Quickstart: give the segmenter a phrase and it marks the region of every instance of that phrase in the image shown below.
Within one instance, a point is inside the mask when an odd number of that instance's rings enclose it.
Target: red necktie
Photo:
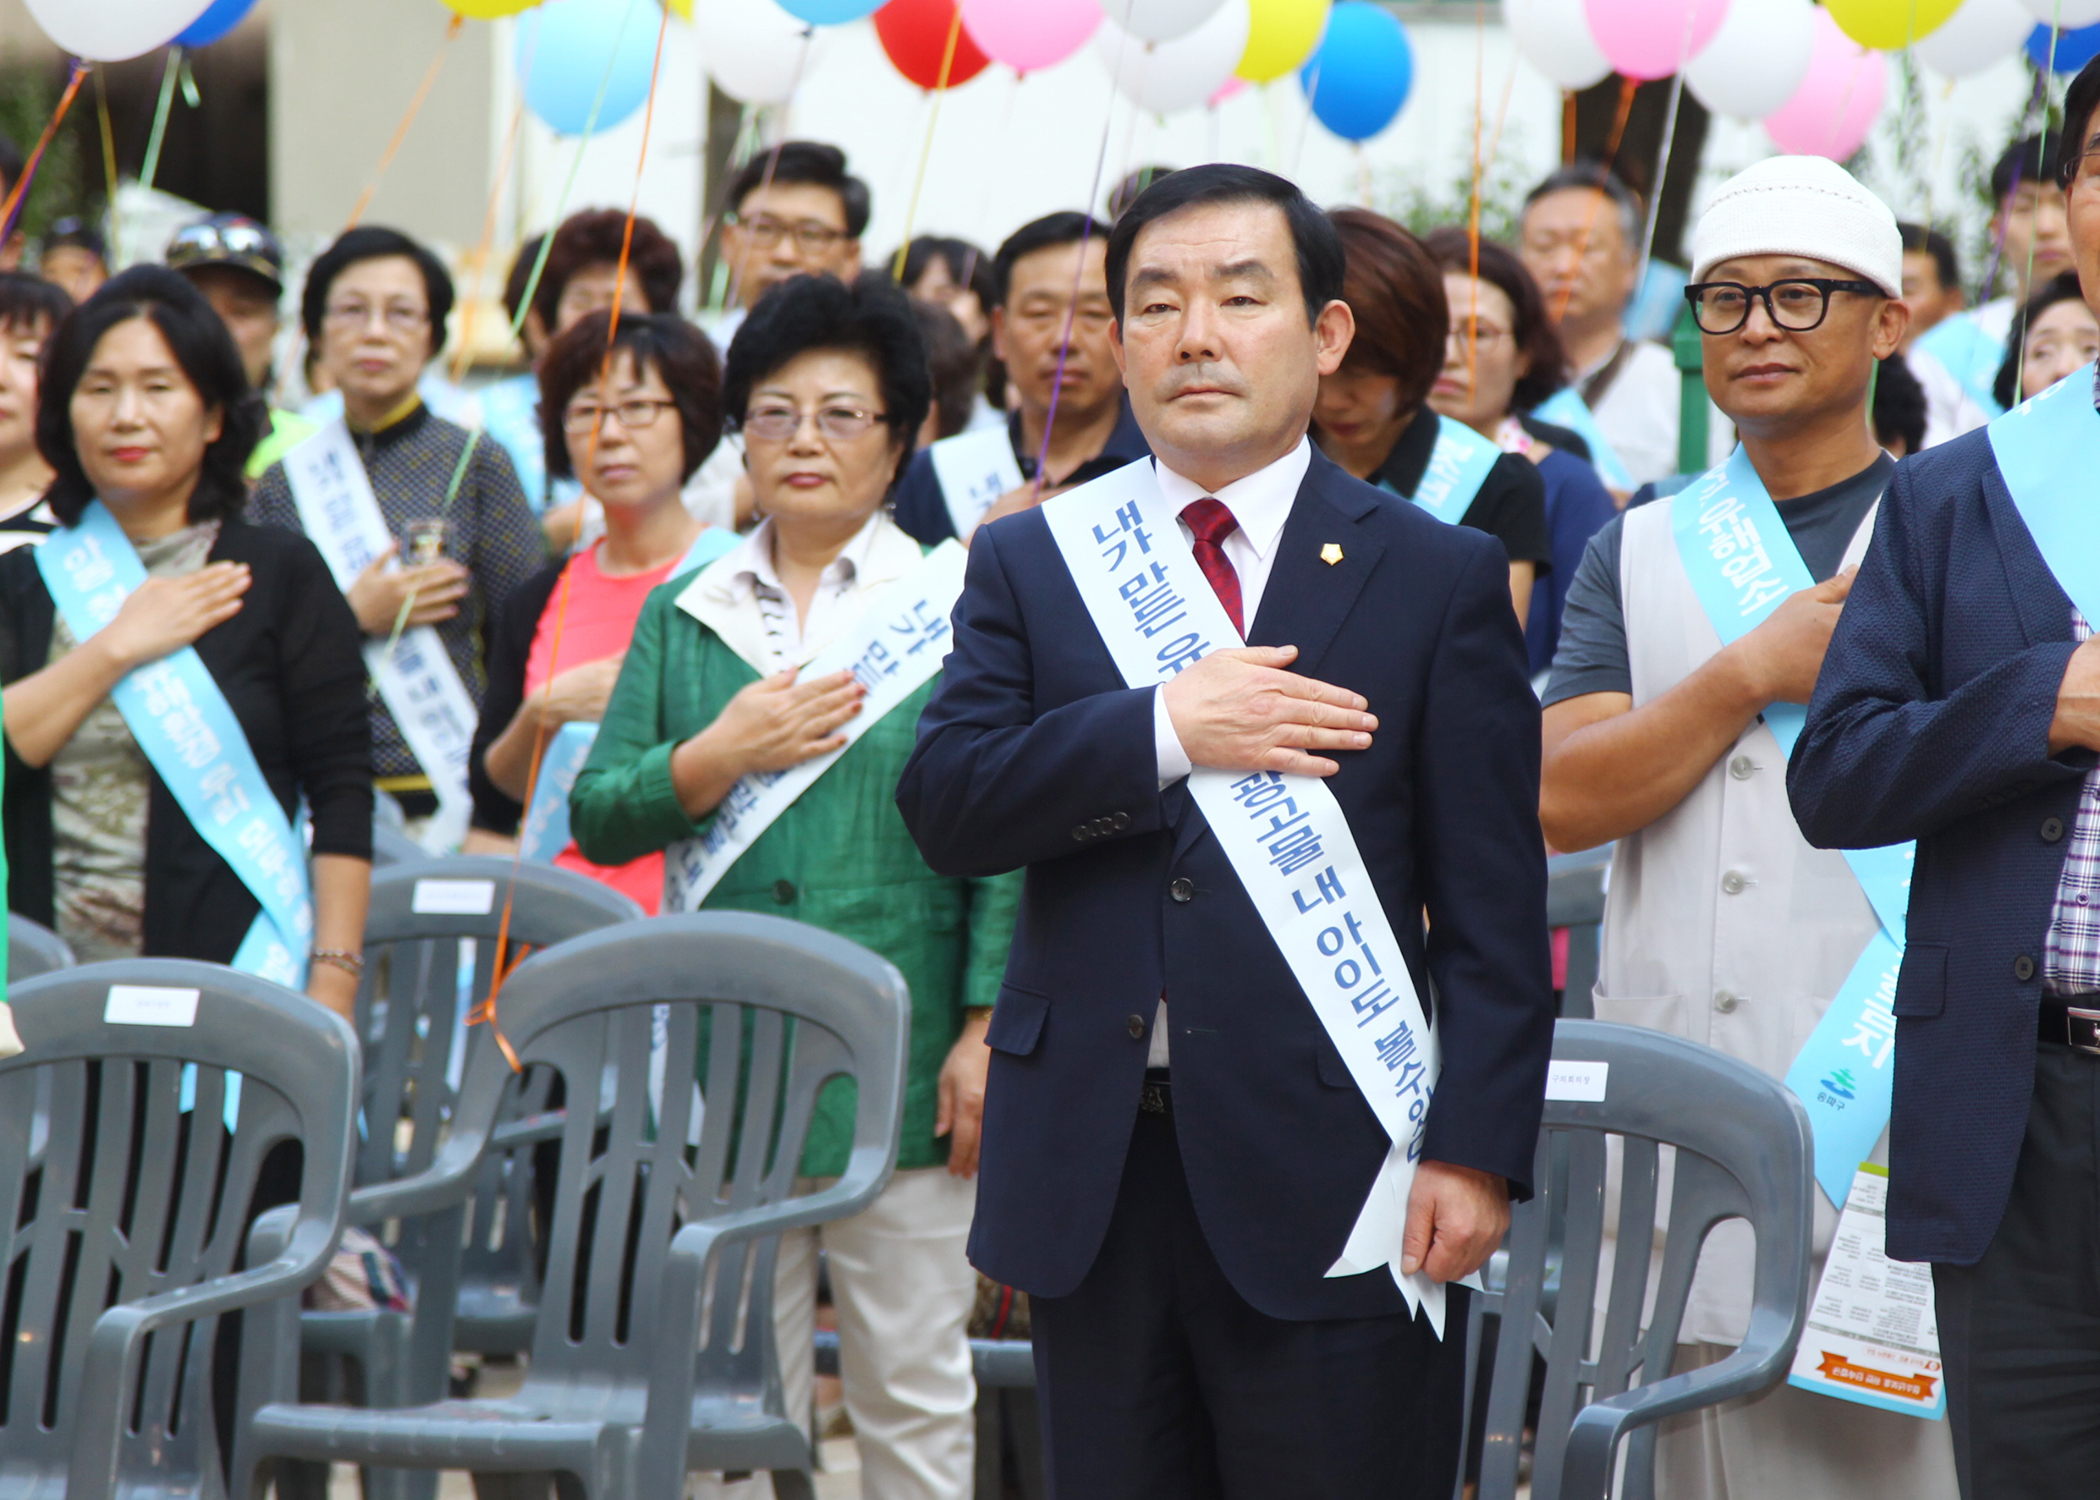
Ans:
[[[1235,569],[1223,549],[1222,542],[1238,528],[1238,522],[1227,506],[1215,498],[1205,497],[1188,505],[1180,513],[1181,520],[1190,527],[1193,536],[1192,551],[1197,562],[1237,630],[1244,636],[1241,584]]]

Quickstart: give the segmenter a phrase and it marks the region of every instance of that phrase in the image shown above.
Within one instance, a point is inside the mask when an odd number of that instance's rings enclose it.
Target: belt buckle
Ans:
[[[2066,1040],[2071,1049],[2090,1055],[2100,1056],[2100,1009],[2065,1006]]]

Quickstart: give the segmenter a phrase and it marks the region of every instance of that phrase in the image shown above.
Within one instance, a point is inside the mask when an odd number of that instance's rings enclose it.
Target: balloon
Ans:
[[[88,61],[118,61],[137,56],[168,43],[202,16],[211,0],[26,0],[32,18],[61,50]]]
[[[1106,18],[1141,40],[1157,43],[1177,40],[1190,34],[1215,16],[1224,6],[1225,0],[1100,0],[1100,7]]]
[[[1954,16],[1913,48],[1917,59],[1949,78],[1965,77],[1991,67],[2011,53],[2032,28],[2033,20],[2019,0],[1966,0]]]
[[[176,44],[190,48],[199,48],[217,41],[232,31],[253,7],[255,0],[215,0],[193,23],[174,38]]]
[[[835,25],[858,19],[876,10],[882,0],[779,0],[783,7],[792,15],[806,22],[817,25]]]
[[[1358,143],[1383,131],[1394,120],[1410,92],[1413,64],[1411,48],[1400,22],[1388,12],[1364,0],[1339,0],[1332,8],[1324,38],[1299,75],[1314,114],[1334,135]]]
[[[624,0],[548,0],[520,22],[516,39],[516,65],[528,108],[558,134],[576,136],[617,125],[640,108],[648,97],[656,54],[657,28]]]
[[[703,64],[717,86],[743,104],[760,105],[785,103],[828,46],[830,33],[803,24],[771,0],[698,0],[692,18]]]
[[[2056,33],[2053,55],[2053,70],[2059,73],[2075,73],[2100,52],[2100,25]],[[2050,67],[2052,63],[2050,27],[2038,24],[2026,38],[2025,51],[2037,68]]]
[[[1194,32],[1172,41],[1149,44],[1124,32],[1114,21],[1106,19],[1094,37],[1094,48],[1107,67],[1118,91],[1141,107],[1160,114],[1170,114],[1221,98],[1246,48],[1250,25],[1249,0],[1225,0],[1224,4]]]
[[[1883,103],[1887,84],[1885,55],[1864,48],[1841,32],[1828,11],[1819,8],[1812,18],[1816,37],[1810,63],[1799,89],[1779,108],[1762,121],[1768,135],[1782,152],[1821,155],[1841,162],[1859,149]]]
[[[1075,53],[1093,34],[1103,18],[1096,0],[962,0],[964,30],[977,47],[992,59],[1024,73],[1050,66]]]
[[[1504,15],[1516,50],[1555,85],[1566,91],[1579,91],[1592,86],[1611,74],[1612,66],[1591,35],[1582,0],[1506,0]]]
[[[1712,112],[1747,120],[1761,119],[1786,103],[1807,74],[1814,46],[1813,6],[1806,0],[1760,0],[1733,5],[1713,41],[1685,68],[1685,81],[1695,96]]]
[[[942,67],[952,33],[954,40],[954,51],[946,73],[945,86],[953,87],[974,78],[990,61],[964,29],[957,27],[958,0],[890,0],[875,12],[875,27],[883,50],[901,74],[921,88],[930,90],[943,86]]]
[[[2100,22],[2100,0],[2020,0],[2025,9],[2037,21],[2067,30],[2079,29]]]
[[[1939,28],[1957,9],[1961,0],[1825,0],[1825,5],[1843,33],[1866,47],[1882,50],[1899,50],[1920,40]]]
[[[1320,44],[1332,0],[1249,0],[1250,28],[1248,43],[1235,72],[1249,82],[1262,83],[1285,75],[1299,68]]]
[[[540,3],[540,0],[443,0],[446,5],[460,15],[469,19],[492,20],[514,15]]]
[[[1585,13],[1598,47],[1618,72],[1639,81],[1670,77],[1691,58],[1699,55],[1718,31],[1731,0],[1584,0]]]

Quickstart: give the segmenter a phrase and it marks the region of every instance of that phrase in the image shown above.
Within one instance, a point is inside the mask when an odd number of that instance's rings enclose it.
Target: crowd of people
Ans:
[[[1954,248],[1821,158],[1773,157],[1722,185],[1693,230],[1685,310],[1703,349],[1702,399],[1667,346],[1624,331],[1641,272],[1642,200],[1603,164],[1570,162],[1529,192],[1513,244],[1308,202],[1282,179],[1240,168],[1144,169],[1103,204],[1042,215],[991,248],[930,234],[865,267],[870,194],[836,146],[794,140],[755,154],[727,183],[719,240],[731,304],[706,332],[681,313],[681,251],[647,218],[586,210],[521,247],[502,296],[520,333],[519,372],[464,392],[438,371],[458,295],[440,257],[396,229],[353,227],[292,281],[270,229],[228,213],[183,227],[158,263],[118,269],[93,225],[62,219],[0,283],[0,640],[9,908],[54,928],[81,959],[184,956],[266,973],[353,1017],[378,798],[428,847],[550,860],[661,910],[767,911],[853,939],[893,962],[911,986],[909,1061],[897,1171],[873,1207],[783,1247],[777,1326],[788,1409],[810,1411],[821,1250],[867,1496],[953,1500],[973,1487],[972,1264],[1033,1295],[1047,1455],[1058,1495],[1289,1493],[1315,1452],[1334,1494],[1450,1493],[1453,1349],[1409,1330],[1407,1276],[1453,1281],[1483,1261],[1528,1183],[1554,995],[1540,852],[1615,847],[1596,1015],[1681,1036],[1784,1079],[1878,936],[1893,948],[1894,1123],[1870,1156],[1892,1170],[1889,1253],[1934,1261],[1952,1421],[1932,1423],[1785,1387],[1664,1424],[1657,1493],[1678,1497],[1992,1497],[2076,1489],[2100,1418],[2089,1230],[2099,1188],[2090,1161],[2100,944],[2084,908],[2100,881],[2099,681],[2083,581],[2052,571],[2089,532],[2058,513],[2086,396],[2041,400],[2100,356],[2099,72],[2088,67],[2066,101],[2066,135],[2013,142],[1994,169],[1990,297],[1971,309]],[[1399,955],[1435,980],[1446,1089],[1424,1128],[1405,1268],[1327,1272],[1388,1142],[1269,942],[1197,808],[1191,768],[1326,777],[1391,911]],[[1141,694],[1086,631],[1053,501],[1154,467],[1188,549],[1240,641]],[[946,664],[808,671],[944,546],[970,550]],[[1692,1285],[1677,1369],[1725,1358],[1749,1320],[1749,1245],[1723,1227]],[[1919,840],[1907,930],[1846,849]],[[835,1178],[853,1134],[850,1094],[823,1094],[800,1170]],[[802,766],[822,771],[765,822],[747,796]],[[275,368],[289,299],[303,368]],[[1838,1213],[1816,1198],[1818,1268]]]

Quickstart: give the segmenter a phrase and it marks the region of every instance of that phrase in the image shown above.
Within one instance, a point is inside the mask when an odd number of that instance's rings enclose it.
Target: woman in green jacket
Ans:
[[[727,354],[724,416],[742,431],[762,524],[733,552],[656,590],[644,606],[592,753],[572,792],[572,833],[587,859],[615,865],[709,833],[722,801],[744,777],[786,770],[841,746],[866,694],[848,671],[800,680],[801,665],[858,626],[871,596],[921,567],[923,550],[890,522],[884,501],[930,403],[926,355],[906,299],[883,277],[852,284],[802,275],[771,290],[750,313]],[[965,1330],[976,1283],[965,1258],[988,1054],[982,1039],[1013,935],[1020,878],[943,879],[925,866],[894,805],[894,789],[937,674],[874,723],[721,873],[699,908],[773,912],[860,942],[897,965],[911,988],[909,1067],[899,1171],[867,1212],[821,1229],[840,1326],[845,1400],[859,1443],[864,1496],[961,1500],[972,1492],[975,1396]],[[810,1409],[816,1235],[803,1232],[782,1243],[776,1314],[788,1411]],[[801,1171],[820,1179],[842,1172],[851,1135],[851,1086],[834,1085],[820,1100]]]

